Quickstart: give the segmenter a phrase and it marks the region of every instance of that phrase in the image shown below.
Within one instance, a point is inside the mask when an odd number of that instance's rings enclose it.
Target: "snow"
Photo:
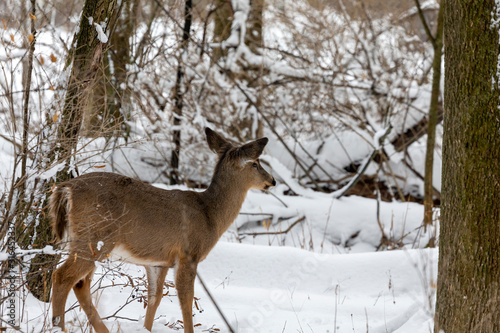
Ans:
[[[494,8],[492,12],[491,13],[491,18],[490,29],[494,29],[498,32],[499,40],[499,45],[500,43],[500,0],[495,0]],[[495,84],[497,88],[500,84],[500,55],[499,53],[497,61],[497,65],[496,78],[492,76],[492,90],[495,89]],[[499,109],[500,107],[500,102],[499,104]]]
[[[272,190],[273,195],[256,190],[249,192],[240,215],[205,260],[200,263],[198,271],[219,306],[237,332],[292,332],[306,330],[317,332],[344,332],[359,331],[413,333],[427,332],[432,328],[438,249],[422,249],[430,237],[420,229],[423,209],[418,203],[380,202],[378,210],[376,200],[352,196],[336,200],[325,194],[305,190],[302,197],[282,195],[286,185],[282,184]],[[146,332],[142,327],[145,312],[143,300],[146,296],[145,271],[143,267],[116,261],[100,263],[94,276],[93,298],[102,317],[114,316],[104,321],[112,332]],[[229,332],[198,281],[194,289],[198,309],[193,306],[196,333],[217,327],[222,332]],[[170,286],[164,290],[165,296],[157,312],[153,332],[174,332],[174,328],[168,328],[182,318],[175,289]],[[43,331],[45,317],[50,311],[50,305],[39,302],[27,293],[24,327]],[[83,331],[87,320],[71,291],[67,305],[66,326],[73,332]],[[294,216],[304,216],[305,220],[283,235],[251,236],[251,231],[271,232],[285,229]],[[383,231],[394,242],[393,251],[376,251]],[[252,224],[267,214],[275,215],[269,228]],[[167,277],[168,284],[174,283],[175,269],[171,269]],[[186,187],[158,185],[165,189]],[[53,253],[52,247],[46,247],[42,252]],[[20,250],[18,254],[36,253]],[[103,246],[105,242],[99,241],[97,247]],[[280,223],[278,217],[286,219]],[[234,241],[237,234],[240,241]],[[377,221],[381,221],[382,231]]]
[[[101,43],[107,43],[108,41],[108,37],[104,31],[103,24],[104,26],[104,23],[98,24],[99,23],[94,23],[95,28],[98,34],[97,37]]]
[[[343,255],[333,254],[319,254],[291,247],[276,247],[220,242],[200,265],[198,271],[224,313],[237,332],[294,332],[306,329],[315,332],[345,332],[358,331],[411,333],[428,332],[432,325],[432,307],[436,276],[437,250],[413,250]],[[145,288],[141,281],[134,286],[121,284],[128,280],[120,274],[143,278],[145,273],[142,268],[132,265],[122,265],[115,269],[115,274],[106,272],[104,264],[99,266],[94,279],[104,289],[94,293],[94,301],[98,299],[97,307],[102,317],[113,315],[134,294],[136,299],[119,311],[118,316],[137,321],[114,319],[105,320],[106,325],[114,332],[146,332],[140,325],[145,310],[141,301]],[[202,332],[212,327],[219,328],[221,333],[228,331],[198,281],[195,286],[195,296],[202,312],[194,308],[194,322],[201,325],[194,332]],[[164,325],[182,319],[177,299],[169,288],[170,294],[164,298],[158,309],[152,332],[175,332]],[[29,297],[27,304],[31,328],[41,324],[49,307]],[[66,320],[68,331],[77,331],[86,320],[84,313],[77,307],[67,313]],[[68,307],[77,301],[71,292]],[[174,277],[172,269],[167,276],[167,281],[172,281]]]
[[[45,179],[45,180],[54,178],[56,174],[56,173],[64,168],[64,163],[58,163],[50,168],[39,175],[40,179]]]

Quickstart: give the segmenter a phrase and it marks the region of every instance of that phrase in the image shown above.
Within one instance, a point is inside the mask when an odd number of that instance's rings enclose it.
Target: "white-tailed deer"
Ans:
[[[118,257],[122,260],[145,266],[148,280],[148,303],[144,325],[146,329],[151,330],[156,310],[162,298],[163,284],[169,268],[177,265],[175,281],[183,317],[185,332],[193,332],[192,311],[197,264],[204,259],[237,216],[248,191],[252,189],[266,189],[276,184],[274,178],[262,168],[258,159],[267,143],[268,138],[262,138],[238,147],[234,146],[214,131],[206,128],[207,141],[210,148],[218,154],[218,161],[209,187],[203,192],[160,189],[134,179],[111,173],[90,173],[57,185],[50,199],[50,211],[53,229],[57,237],[69,250],[69,257],[53,274],[52,305],[53,325],[64,329],[65,302],[72,287],[81,306],[87,315],[92,326],[99,333],[108,331],[91,301],[90,287],[96,260]]]

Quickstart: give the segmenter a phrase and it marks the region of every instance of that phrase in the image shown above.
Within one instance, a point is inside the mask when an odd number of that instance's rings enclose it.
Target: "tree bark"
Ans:
[[[443,151],[442,215],[439,245],[440,249],[439,258],[435,332],[500,332],[500,129],[498,60],[499,50],[499,24],[492,24],[492,16],[495,12],[495,0],[482,1],[468,0],[448,0],[441,2],[444,6],[445,66],[445,90],[444,101],[445,109]]]

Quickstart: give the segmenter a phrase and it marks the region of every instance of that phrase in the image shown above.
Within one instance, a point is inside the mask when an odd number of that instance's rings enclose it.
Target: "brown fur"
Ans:
[[[146,267],[149,281],[148,295],[149,303],[144,326],[151,330],[156,309],[160,302],[163,283],[169,267],[178,264],[176,282],[186,332],[193,332],[192,313],[193,292],[197,263],[204,259],[238,214],[247,192],[251,188],[264,189],[274,185],[275,181],[260,165],[258,159],[268,140],[263,138],[238,147],[233,146],[221,136],[207,128],[207,141],[211,149],[218,154],[219,159],[209,188],[203,192],[172,190],[163,190],[133,179],[112,173],[90,173],[58,185],[51,197],[51,212],[53,228],[59,240],[63,240],[66,232],[70,256],[53,274],[53,324],[64,329],[64,309],[67,296],[72,287],[96,332],[109,332],[91,303],[89,288],[95,266],[93,261],[106,259],[113,250],[124,250],[131,255],[134,261]]]
[[[50,198],[50,205],[51,225],[54,232],[58,241],[62,241],[67,222],[67,213],[66,209],[68,204],[66,194],[61,188],[57,188],[53,193]]]

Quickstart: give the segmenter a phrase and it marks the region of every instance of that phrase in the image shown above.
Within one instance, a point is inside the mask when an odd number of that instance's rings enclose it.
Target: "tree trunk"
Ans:
[[[99,65],[99,69],[95,75],[95,82],[89,97],[89,100],[83,114],[83,123],[82,127],[84,131],[82,134],[89,137],[104,136],[108,137],[114,134],[118,136],[120,131],[127,137],[129,130],[125,124],[125,120],[128,119],[130,102],[130,91],[127,86],[127,78],[128,74],[127,67],[131,62],[131,52],[130,39],[134,31],[134,14],[132,11],[132,2],[136,3],[138,1],[120,0],[118,8],[119,14],[116,20],[116,24],[110,28],[110,40]]]
[[[499,101],[500,94],[498,66],[500,24],[492,22],[500,18],[494,0],[483,1],[448,0],[441,3],[445,6],[444,18],[445,70],[446,75],[444,103],[445,107],[443,154],[442,214],[439,247],[440,247],[435,332],[483,332],[500,333],[500,120]]]
[[[441,64],[443,41],[443,6],[441,5],[439,9],[437,24],[437,31],[433,43],[434,48],[433,69],[433,76],[431,98],[429,110],[429,118],[427,134],[427,142],[425,163],[424,186],[424,226],[431,225],[433,221],[433,194],[434,190],[433,185],[433,166],[435,147],[436,128],[438,121],[438,113],[440,89],[441,71]]]
[[[131,92],[128,86],[128,71],[127,67],[131,62],[131,49],[130,40],[134,33],[136,24],[136,13],[132,10],[137,9],[137,4],[138,0],[121,0],[125,1],[122,11],[117,19],[116,27],[111,37],[111,58],[114,70],[114,83],[111,92],[111,100],[110,115],[113,120],[114,125],[119,126],[127,138],[130,128],[123,122],[129,119],[131,102]]]
[[[213,39],[214,43],[220,43],[225,40],[230,36],[231,32],[231,21],[233,14],[232,8],[230,0],[215,0],[216,9],[214,15],[214,34]],[[226,56],[228,54],[219,47],[214,49],[213,56],[213,61],[218,61],[222,57]]]
[[[252,52],[256,54],[260,54],[263,43],[262,35],[263,15],[265,0],[247,0],[249,5],[249,12],[247,14],[244,40],[239,43],[245,43]],[[258,116],[257,112],[251,112],[252,105],[249,105],[243,114],[237,119],[229,125],[228,132],[242,141],[254,139],[263,135],[263,124],[260,118],[254,119]],[[242,8],[232,8],[229,0],[219,0],[217,9],[215,13],[214,42],[221,42],[227,39],[231,33],[231,19],[234,15],[233,11],[242,10]],[[261,103],[260,89],[262,73],[262,68],[258,67],[245,67],[237,73],[230,73],[236,78],[246,81],[248,87],[256,88],[255,100],[259,107]],[[215,49],[213,60],[217,60],[226,55],[226,50]]]
[[[60,160],[67,160],[71,155],[76,146],[82,122],[83,114],[88,102],[88,98],[94,86],[96,75],[99,69],[107,40],[99,37],[97,30],[99,24],[106,34],[106,27],[112,26],[113,21],[116,19],[117,0],[87,0],[84,6],[78,32],[75,37],[76,41],[76,48],[73,49],[69,60],[72,64],[71,74],[69,79],[65,102],[61,117],[61,122],[58,135],[58,143],[60,147],[58,150]]]
[[[253,53],[259,54],[261,48],[263,44],[262,33],[263,18],[264,0],[250,0],[250,12],[247,21],[247,27],[245,39],[245,43],[249,46]]]
[[[181,182],[179,170],[179,157],[181,146],[181,130],[180,130],[182,114],[184,94],[184,90],[186,86],[184,82],[184,66],[183,62],[184,56],[188,51],[188,46],[190,35],[190,30],[192,19],[192,0],[186,0],[185,5],[185,19],[182,38],[180,54],[178,61],[178,65],[175,89],[174,92],[174,100],[173,137],[174,147],[171,156],[171,162],[170,185],[178,184]]]
[[[265,0],[249,0],[250,4],[250,10],[247,21],[246,28],[245,43],[254,54],[260,54],[263,46],[262,30],[263,26],[263,13]],[[254,119],[258,116],[257,112],[251,113],[249,108],[254,106],[248,106],[245,118],[239,120],[238,126],[239,128],[239,137],[242,133],[246,135],[242,136],[245,141],[255,139],[263,136],[263,123],[261,118]],[[258,67],[259,68],[247,68],[240,74],[248,83],[248,87],[256,87],[256,103],[259,108],[262,102],[261,94],[262,90],[262,68]]]
[[[58,132],[57,145],[50,157],[52,161],[66,161],[66,167],[56,175],[56,182],[68,180],[72,176],[69,172],[69,161],[77,146],[83,113],[88,101],[88,97],[95,81],[95,76],[99,66],[103,52],[105,39],[99,40],[95,24],[110,26],[116,17],[116,0],[87,0],[84,6],[79,31],[75,37],[76,46],[71,52],[67,66],[73,63]],[[42,254],[36,256],[32,259],[27,277],[28,286],[33,295],[43,301],[48,302],[51,288],[51,273],[57,262],[51,255]],[[37,223],[31,223],[30,228],[23,232],[23,237],[19,241],[21,246],[31,245],[35,249],[40,249],[53,244],[53,237],[48,216],[45,214],[35,217],[39,212],[32,212]],[[50,191],[51,184],[46,182],[41,187],[41,191],[45,197],[43,207],[47,207],[48,201],[46,196]],[[93,25],[89,21],[89,17],[93,18]],[[104,33],[107,30],[103,27]]]

